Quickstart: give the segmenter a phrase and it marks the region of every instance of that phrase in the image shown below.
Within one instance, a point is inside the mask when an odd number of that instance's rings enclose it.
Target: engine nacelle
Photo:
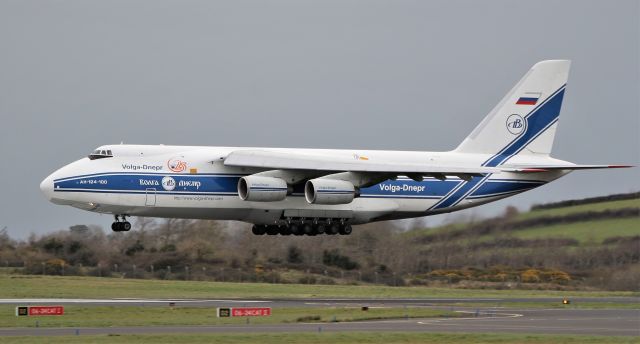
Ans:
[[[288,191],[288,187],[286,182],[279,178],[256,176],[246,176],[239,179],[237,188],[239,196],[242,200],[249,201],[267,202],[280,201],[284,200],[286,198]]]
[[[311,179],[306,182],[305,187],[305,197],[307,202],[311,204],[323,204],[328,205],[343,204],[347,204],[352,202],[356,195],[356,187],[350,182],[341,180],[325,179]]]

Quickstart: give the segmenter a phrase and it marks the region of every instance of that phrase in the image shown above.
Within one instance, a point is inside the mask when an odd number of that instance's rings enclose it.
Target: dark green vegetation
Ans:
[[[558,343],[581,344],[640,343],[640,338],[634,337],[563,335],[490,334],[455,334],[433,333],[379,332],[348,332],[346,333],[284,333],[280,334],[266,333],[236,334],[205,334],[119,335],[85,336],[73,336],[47,337],[47,343],[152,343],[189,343],[193,344],[202,343],[248,343],[271,344],[293,343],[306,344],[329,343],[338,344],[357,343],[372,344],[376,343],[393,344],[425,344],[432,343],[436,344],[445,343],[449,344],[466,343],[487,344],[502,343],[541,344],[554,344]],[[3,337],[3,343],[42,343],[42,337]]]
[[[0,264],[12,273],[23,273],[35,275],[64,275],[181,280],[353,285],[382,284],[393,286],[439,287],[509,289],[610,290],[637,291],[640,282],[640,193],[629,194],[535,206],[532,211],[521,213],[510,206],[501,217],[423,229],[417,222],[413,229],[402,230],[387,222],[356,227],[351,236],[284,237],[278,236],[253,236],[245,224],[207,221],[139,219],[132,232],[105,234],[101,229],[79,225],[51,234],[16,242],[0,231]]]

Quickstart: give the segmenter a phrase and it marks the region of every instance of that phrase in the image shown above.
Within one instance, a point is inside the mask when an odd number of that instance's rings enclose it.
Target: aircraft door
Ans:
[[[152,207],[154,207],[156,204],[156,189],[154,188],[147,188],[146,191],[145,206]]]

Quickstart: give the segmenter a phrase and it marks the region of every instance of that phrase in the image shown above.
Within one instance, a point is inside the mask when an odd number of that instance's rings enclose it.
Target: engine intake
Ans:
[[[247,201],[268,202],[281,201],[285,199],[287,195],[288,189],[287,183],[283,180],[279,178],[255,176],[246,176],[240,178],[237,186],[239,197],[243,200]]]
[[[305,187],[305,198],[308,203],[313,204],[323,204],[327,205],[346,204],[351,203],[356,196],[356,187],[350,182],[341,180],[323,179],[311,179],[306,182]]]

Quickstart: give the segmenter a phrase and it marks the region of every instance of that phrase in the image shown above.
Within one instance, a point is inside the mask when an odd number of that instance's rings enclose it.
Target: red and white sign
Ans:
[[[64,307],[62,306],[31,306],[28,308],[28,312],[29,316],[56,316],[63,315],[64,313]]]
[[[250,308],[248,307],[236,308],[235,307],[231,309],[231,314],[233,317],[242,316],[270,316],[271,314],[271,308],[267,307],[257,308]]]

